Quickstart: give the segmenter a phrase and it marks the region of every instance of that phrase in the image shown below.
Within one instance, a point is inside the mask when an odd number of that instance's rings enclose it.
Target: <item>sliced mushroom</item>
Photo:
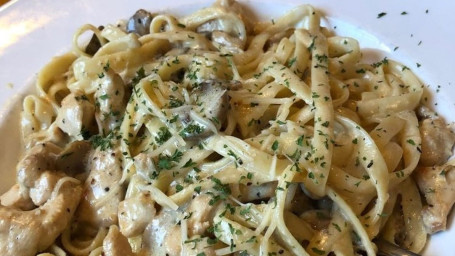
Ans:
[[[180,122],[183,127],[180,134],[185,140],[190,141],[197,142],[213,135],[216,130],[220,130],[225,122],[227,117],[227,113],[229,106],[229,97],[227,94],[227,86],[224,81],[209,80],[202,83],[197,87],[191,91],[191,96],[194,104],[191,108],[188,106],[183,106],[175,112],[178,116]]]
[[[236,37],[234,37],[222,31],[214,31],[212,34],[211,39],[215,46],[219,49],[224,49],[229,52],[234,54],[238,54],[243,52],[243,45],[244,45],[243,41]]]
[[[101,48],[101,44],[100,41],[96,35],[94,34],[91,38],[85,49],[85,52],[90,55],[95,55],[97,51]],[[99,26],[98,28],[100,31],[104,29],[104,26]]]
[[[212,120],[215,125],[219,129],[226,120],[229,103],[229,97],[227,94],[227,86],[221,81],[213,80],[209,80],[200,84],[196,89],[192,91],[193,97],[195,97],[195,103],[199,106],[199,110],[204,117],[210,120]]]
[[[446,229],[447,217],[455,201],[455,166],[449,165],[445,165],[441,166],[427,167],[416,170],[416,177],[417,183],[422,194],[423,193],[428,204],[423,210],[422,214],[424,223],[427,233],[431,234]]]
[[[246,42],[245,33],[245,28],[239,17],[232,15],[230,19],[222,19],[224,18],[210,20],[202,24],[196,28],[196,32],[203,34],[209,39],[215,42],[219,45],[225,46],[229,49],[234,49],[233,53],[234,52],[242,52]]]
[[[130,33],[135,33],[141,36],[148,34],[149,34],[149,30],[151,22],[153,18],[152,14],[149,12],[143,9],[139,9],[129,20],[127,24],[127,32]]]

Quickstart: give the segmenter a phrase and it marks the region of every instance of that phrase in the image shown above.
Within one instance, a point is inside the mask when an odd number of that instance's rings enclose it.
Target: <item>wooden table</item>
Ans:
[[[10,0],[0,0],[0,6],[4,4]]]

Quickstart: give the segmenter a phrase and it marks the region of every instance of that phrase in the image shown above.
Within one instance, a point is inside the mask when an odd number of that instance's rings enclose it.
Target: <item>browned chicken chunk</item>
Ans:
[[[427,167],[418,169],[416,172],[416,179],[420,190],[424,195],[428,204],[423,211],[423,220],[427,233],[431,234],[440,231],[445,230],[446,228],[447,217],[455,201],[455,166],[449,165],[442,165],[444,166]]]
[[[67,226],[70,221],[79,202],[81,191],[81,186],[77,184],[73,181],[65,181],[44,205],[31,211],[23,211],[1,206],[0,207],[0,243],[5,246],[0,246],[0,255],[12,255],[31,256],[49,247]]]

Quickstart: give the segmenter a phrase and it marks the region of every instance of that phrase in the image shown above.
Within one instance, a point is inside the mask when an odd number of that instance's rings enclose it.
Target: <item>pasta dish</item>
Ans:
[[[446,229],[447,218],[455,199],[455,165],[450,159],[455,139],[451,126],[428,107],[424,86],[409,68],[388,58],[370,64],[362,62],[362,52],[356,39],[337,35],[329,28],[321,26],[321,15],[310,5],[298,6],[279,18],[266,22],[255,22],[236,1],[219,0],[212,6],[179,19],[170,14],[153,14],[141,9],[128,20],[105,26],[84,25],[74,34],[72,51],[52,59],[39,73],[36,83],[37,93],[24,98],[21,123],[25,152],[17,167],[16,184],[1,196],[0,217],[0,255],[196,255],[377,255],[379,238],[415,253],[422,251],[430,234]],[[93,33],[91,40],[83,44],[86,33]]]

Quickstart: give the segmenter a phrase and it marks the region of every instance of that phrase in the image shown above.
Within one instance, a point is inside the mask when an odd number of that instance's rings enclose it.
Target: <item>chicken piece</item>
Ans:
[[[185,246],[185,255],[196,255],[201,252],[203,252],[207,255],[215,255],[213,245],[208,245],[206,237],[199,241],[200,236],[191,236],[190,233],[197,229],[200,232],[208,227],[206,225],[211,217],[207,217],[213,214],[211,210],[207,211],[203,208],[211,208],[206,201],[208,195],[201,195],[199,199],[193,199],[197,201],[193,205],[193,201],[188,207],[187,212],[193,212],[191,217],[187,221],[189,240],[182,242],[181,226],[179,223],[178,212],[165,208],[160,211],[152,220],[145,230],[143,238],[144,238],[143,249],[149,252],[153,252],[153,255],[180,255],[183,246]],[[198,242],[190,242],[193,239]]]
[[[25,157],[19,162],[17,169],[17,180],[20,185],[29,188],[34,186],[35,182],[41,175],[44,171],[49,170],[55,170],[56,168],[55,163],[62,149],[51,143],[43,143],[37,145],[28,151]]]
[[[190,237],[196,235],[200,235],[204,234],[208,227],[209,227],[214,223],[210,223],[213,219],[214,209],[214,205],[210,205],[209,203],[212,197],[204,194],[205,195],[200,195],[194,198],[191,202],[186,211],[192,216],[188,220],[188,234]]]
[[[208,243],[206,238],[203,238],[203,240],[195,244],[193,243],[184,243],[184,244],[186,255],[191,256],[198,256],[202,254],[200,253],[204,253],[201,255],[210,256],[214,256],[218,254],[216,254],[214,246]],[[194,239],[198,239],[197,236],[196,238],[192,238]]]
[[[39,144],[30,149],[17,166],[17,184],[12,187],[8,192],[1,196],[1,205],[23,210],[28,210],[33,209],[35,205],[38,206],[42,205],[49,197],[57,180],[64,176],[70,176],[78,178],[81,182],[86,176],[86,167],[87,163],[83,160],[91,151],[90,143],[85,141],[80,141],[69,144],[64,150],[50,142]]]
[[[44,171],[40,176],[35,182],[34,186],[30,190],[29,195],[34,204],[38,206],[44,204],[51,196],[52,191],[54,190],[55,186],[59,180],[65,176],[63,173],[50,171]]]
[[[90,127],[91,127],[95,111],[95,107],[87,98],[82,92],[78,92],[68,94],[62,101],[62,105],[57,114],[56,122],[59,128],[64,132],[70,136],[82,139],[82,133]]]
[[[42,206],[31,211],[23,211],[0,206],[0,245],[0,255],[22,255],[20,256],[34,255],[38,252],[48,248],[66,227],[69,223],[79,202],[81,191],[80,186],[73,181],[62,181],[63,183],[48,201]]]
[[[178,213],[168,208],[164,208],[151,220],[150,224],[146,228],[143,235],[143,250],[150,252],[153,252],[154,255],[166,255],[166,253],[173,252],[174,248],[173,244],[177,243],[175,251],[179,250],[181,242],[181,238],[178,238],[179,235],[175,235],[176,239],[172,244],[172,239],[169,238],[175,230],[172,228],[181,228],[178,225]],[[169,255],[179,255],[170,253]],[[168,243],[169,248],[165,245]],[[174,232],[179,234],[181,232]],[[168,242],[164,241],[168,239]]]
[[[166,255],[180,255],[182,252],[182,246],[184,249],[185,255],[190,256],[197,256],[202,254],[199,253],[205,253],[202,255],[208,256],[215,256],[216,254],[213,245],[208,245],[207,238],[203,238],[199,236],[191,236],[186,240],[182,242],[181,228],[175,225],[170,231],[165,238],[164,245],[166,251]]]
[[[155,216],[156,210],[154,206],[154,202],[151,198],[149,193],[142,191],[137,195],[133,197],[126,199],[119,204],[118,209],[119,223],[120,229],[123,235],[127,237],[132,237],[143,233],[147,225],[153,218]]]
[[[191,256],[197,256],[202,254],[199,253],[205,253],[202,255],[208,256],[215,256],[216,254],[213,245],[208,245],[207,238],[203,238],[199,236],[191,236],[186,240],[182,242],[181,227],[173,227],[167,235],[165,239],[164,246],[166,250],[166,255],[178,255],[182,254],[182,246],[184,249],[184,255]]]
[[[31,134],[28,136],[24,138],[24,145],[26,150],[27,150],[39,144],[46,143],[52,143],[60,147],[64,147],[69,141],[69,137],[58,127],[57,123],[54,123],[46,130]]]
[[[117,226],[113,225],[114,226],[111,226],[108,233],[103,242],[103,251],[105,256],[133,256],[134,254],[130,245],[126,237],[121,234]]]
[[[156,170],[154,160],[153,162],[153,157],[145,153],[139,153],[138,155],[134,157],[134,163],[136,167],[136,170],[138,174],[144,177],[152,177],[152,175],[156,174]]]
[[[189,236],[189,238],[182,243],[182,239],[181,228],[178,226],[173,226],[166,235],[163,246],[164,246],[167,255],[180,255],[182,252],[182,247],[184,247],[185,253],[184,255],[192,256],[196,256],[203,252],[207,256],[216,256],[215,251],[212,245],[207,244],[207,238],[202,238],[199,236]]]
[[[99,85],[94,95],[97,105],[96,114],[96,118],[98,125],[99,130],[103,132],[103,134],[109,134],[109,132],[121,125],[122,115],[126,107],[125,92],[125,85],[121,77],[111,69],[109,69],[100,76],[98,83]]]
[[[439,118],[427,118],[420,122],[420,131],[422,139],[422,146],[421,148],[422,152],[420,160],[420,165],[427,166],[440,165],[444,164],[447,160],[452,154],[452,149],[455,142],[455,134],[449,128],[446,124],[443,119]]]
[[[0,200],[1,205],[4,206],[25,211],[33,209],[35,206],[28,194],[28,190],[23,190],[19,184],[14,184],[8,191],[1,195]]]
[[[166,234],[163,245],[166,252],[166,255],[180,255],[182,246],[182,242],[181,227],[179,226],[174,226],[170,228],[170,229]]]
[[[415,176],[420,190],[424,195],[428,204],[423,210],[423,220],[427,233],[431,234],[446,229],[446,225],[447,217],[455,201],[455,166],[449,165],[442,165],[444,166],[427,167],[418,169]]]
[[[79,207],[76,213],[76,217],[78,221],[92,227],[108,227],[118,223],[118,205],[124,196],[124,192],[119,183],[122,177],[122,166],[120,160],[120,152],[117,150],[113,150],[103,151],[98,148],[92,156],[90,164],[90,173],[84,185],[84,193]]]

